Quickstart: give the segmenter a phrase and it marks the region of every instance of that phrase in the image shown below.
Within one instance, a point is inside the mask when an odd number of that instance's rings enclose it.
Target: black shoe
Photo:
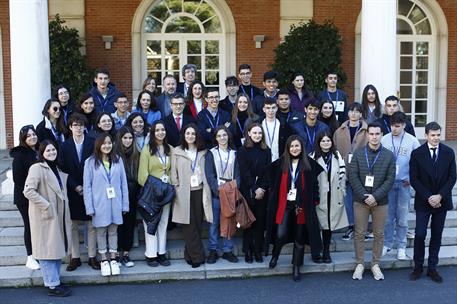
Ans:
[[[192,265],[193,264],[191,260],[185,260],[188,265]]]
[[[73,271],[77,269],[78,267],[82,265],[81,262],[80,258],[72,258],[70,261],[70,262],[66,268],[66,271]]]
[[[442,283],[443,281],[443,279],[439,274],[436,269],[432,269],[427,271],[427,276],[431,278],[431,280],[437,283]]]
[[[354,236],[354,230],[353,226],[349,226],[347,231],[346,232],[342,237],[342,240],[347,241],[351,240]]]
[[[328,264],[332,263],[332,260],[329,252],[324,252],[322,259],[322,262]]]
[[[207,261],[208,264],[212,264],[216,263],[217,259],[219,258],[216,250],[210,250],[207,260]]]
[[[254,254],[255,260],[257,263],[263,263],[263,258],[261,253],[256,253]]]
[[[157,267],[159,266],[159,262],[158,262],[157,258],[150,258],[146,257],[146,261],[148,266],[153,267]]]
[[[99,270],[101,269],[100,264],[97,260],[96,257],[91,257],[90,259],[89,257],[88,264],[91,268],[95,270]]]
[[[409,278],[411,281],[415,281],[419,279],[421,277],[423,270],[421,269],[414,268],[416,269],[412,270],[414,271],[410,273]]]
[[[158,254],[157,260],[160,265],[163,266],[170,266],[171,264],[169,260],[167,258],[165,254]]]
[[[250,264],[253,263],[253,258],[252,253],[251,251],[247,251],[245,254],[245,262]]]
[[[300,267],[298,266],[293,266],[293,280],[296,282],[302,281],[301,280]]]
[[[61,285],[59,285],[54,288],[53,289],[49,288],[48,293],[49,296],[64,297],[70,296],[69,295],[73,292],[67,286]]]
[[[236,263],[238,262],[238,258],[232,253],[234,252],[224,252],[222,256],[222,258],[232,263]]]
[[[191,267],[193,268],[197,268],[201,266],[201,264],[199,263],[191,263]]]
[[[319,255],[315,257],[312,257],[312,261],[315,263],[319,264],[323,263],[323,260],[321,256]]]
[[[269,263],[269,268],[271,269],[275,268],[277,264],[278,258],[277,256],[272,256],[272,257]]]

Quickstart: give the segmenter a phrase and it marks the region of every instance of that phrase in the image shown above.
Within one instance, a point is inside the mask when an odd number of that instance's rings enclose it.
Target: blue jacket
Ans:
[[[316,121],[315,127],[308,127],[305,119],[304,119],[291,123],[291,127],[297,135],[301,136],[305,143],[306,149],[306,153],[308,154],[314,151],[314,142],[318,134],[322,132],[329,131],[328,126],[324,123],[320,121]]]
[[[129,212],[129,204],[128,187],[126,175],[122,159],[116,163],[112,163],[110,171],[111,179],[109,183],[108,176],[102,163],[96,169],[95,164],[95,158],[92,156],[85,161],[83,182],[84,200],[87,215],[92,215],[93,227],[106,227],[113,223],[119,225],[123,223],[122,212]],[[107,187],[114,187],[115,198],[107,199]]]
[[[156,121],[162,119],[161,112],[157,110],[158,111],[149,110],[148,113],[145,113],[141,110],[136,108],[132,110],[132,113],[138,113],[142,114],[143,119],[150,125]]]
[[[206,144],[206,147],[209,149],[213,147],[213,136],[214,130],[217,126],[222,125],[226,123],[231,121],[230,114],[227,112],[219,109],[215,120],[212,116],[208,109],[202,109],[199,113],[197,118],[198,130],[199,134],[201,135]],[[230,122],[229,130],[233,135],[233,127]]]
[[[111,83],[108,84],[108,93],[105,99],[99,92],[95,83],[94,84],[93,86],[90,90],[90,92],[93,97],[95,108],[97,113],[104,111],[109,113],[113,113],[117,110],[116,109],[114,105],[116,98],[120,93],[116,87]]]

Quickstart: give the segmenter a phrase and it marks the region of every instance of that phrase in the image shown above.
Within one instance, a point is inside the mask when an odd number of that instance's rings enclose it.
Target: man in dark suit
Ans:
[[[84,128],[87,123],[86,118],[81,114],[77,113],[73,113],[68,120],[68,127],[71,132],[71,136],[62,144],[60,154],[59,152],[61,166],[63,171],[68,174],[67,185],[67,192],[70,210],[70,215],[72,222],[72,236],[71,259],[66,269],[68,271],[72,271],[81,265],[79,239],[79,224],[86,225],[88,233],[88,253],[89,259],[88,264],[94,269],[101,269],[96,259],[96,240],[95,229],[92,224],[91,217],[87,216],[83,198],[83,173],[85,160],[93,154],[94,146],[94,140],[88,136],[84,136]]]
[[[175,93],[171,98],[171,103],[172,113],[163,119],[165,127],[167,134],[167,139],[168,143],[174,147],[178,146],[180,138],[180,130],[188,124],[193,122],[194,123],[196,122],[193,117],[188,115],[184,115],[183,112],[185,104],[185,100],[184,96],[180,93]]]
[[[176,80],[173,75],[169,74],[163,78],[162,93],[157,99],[157,107],[161,113],[161,117],[165,117],[171,114],[172,111],[170,103],[171,96],[176,92]]]
[[[197,67],[193,64],[185,64],[182,68],[182,76],[184,80],[184,82],[179,82],[177,86],[176,92],[183,94],[185,96],[187,96],[189,87],[196,78]]]
[[[428,267],[427,274],[434,282],[441,283],[443,279],[436,270],[441,242],[442,234],[447,211],[453,209],[452,196],[452,190],[456,181],[456,167],[454,150],[440,142],[441,126],[435,122],[431,122],[426,125],[425,130],[425,135],[427,142],[412,152],[410,163],[410,178],[411,184],[416,192],[414,205],[416,212],[416,223],[414,245],[414,269],[409,278],[414,281],[420,278],[423,271],[423,267],[425,251],[425,240],[427,233],[427,227],[431,216],[431,237],[429,247]]]

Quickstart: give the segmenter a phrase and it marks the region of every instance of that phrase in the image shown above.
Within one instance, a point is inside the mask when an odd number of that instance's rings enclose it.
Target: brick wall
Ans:
[[[9,22],[9,1],[0,1],[0,21],[1,33],[2,41],[0,41],[2,49],[3,56],[0,60],[3,60],[3,74],[4,90],[5,112],[5,121],[7,136],[7,143],[8,147],[12,147],[13,143],[13,136],[12,132],[13,128],[12,113],[11,83],[10,47]]]

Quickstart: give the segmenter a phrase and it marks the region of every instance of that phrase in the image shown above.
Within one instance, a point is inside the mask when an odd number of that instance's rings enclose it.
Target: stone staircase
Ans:
[[[138,225],[139,229],[139,245],[131,250],[130,255],[136,266],[132,268],[121,267],[121,275],[114,277],[102,277],[99,271],[93,270],[85,264],[72,272],[65,272],[66,265],[62,265],[61,280],[67,283],[83,284],[156,281],[167,280],[196,279],[225,278],[263,276],[291,274],[291,266],[292,244],[285,246],[280,257],[277,267],[272,270],[268,268],[269,257],[262,263],[246,264],[244,260],[241,248],[241,233],[237,233],[234,240],[235,246],[234,251],[241,261],[235,264],[219,259],[217,263],[212,265],[205,264],[195,270],[184,262],[184,243],[181,237],[181,229],[178,227],[168,232],[168,256],[171,260],[171,267],[148,267],[144,260],[144,247],[142,225]],[[13,203],[13,199],[11,195],[0,196],[0,286],[42,286],[41,272],[29,270],[25,267],[26,255],[23,238],[23,225],[21,217]],[[341,241],[342,233],[334,233],[331,246],[333,263],[329,264],[314,264],[311,260],[309,253],[305,255],[305,264],[302,268],[302,273],[345,271],[351,271],[354,267],[354,252],[353,241]],[[443,234],[442,245],[440,253],[440,265],[457,265],[457,208],[448,213]],[[382,258],[381,268],[403,268],[412,266],[412,261],[398,261],[394,253]],[[371,259],[372,241],[366,241],[366,254],[367,268]],[[415,213],[409,212],[408,221],[410,232],[415,226]],[[83,262],[87,262],[87,252],[81,236],[81,258]],[[407,252],[409,256],[413,255],[413,241],[408,239]],[[457,202],[457,186],[453,191],[454,208]],[[207,245],[206,230],[203,243]]]

